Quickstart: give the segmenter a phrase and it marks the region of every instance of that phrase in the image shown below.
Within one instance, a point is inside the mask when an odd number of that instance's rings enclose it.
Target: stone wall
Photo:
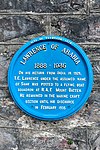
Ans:
[[[100,0],[0,0],[0,150],[100,150],[100,138],[99,134],[100,128],[100,110],[99,112],[100,104]],[[36,119],[28,116],[19,109],[15,104],[12,99],[8,90],[7,81],[7,72],[9,64],[15,52],[27,41],[35,37],[42,35],[50,35],[48,34],[60,35],[71,39],[76,42],[82,47],[89,57],[93,67],[94,75],[94,84],[92,92],[87,102],[83,108],[77,113],[70,118],[59,121],[51,121],[53,122],[41,121]]]

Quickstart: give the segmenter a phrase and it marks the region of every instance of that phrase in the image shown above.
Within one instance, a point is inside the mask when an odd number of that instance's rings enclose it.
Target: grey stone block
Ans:
[[[46,24],[45,26],[46,17],[44,16],[35,16],[23,15],[25,16],[21,15],[23,16],[1,16],[0,19],[0,42],[3,41],[3,42],[9,40],[16,38],[25,37],[23,36],[38,34],[43,34],[45,33],[46,35]]]
[[[17,143],[18,145],[17,140],[15,134],[14,136],[14,132],[15,131],[11,130],[7,129],[9,130],[0,128],[0,150],[7,150],[5,149],[10,150],[15,150],[16,147],[17,149]]]
[[[95,46],[91,45],[93,46],[87,45],[89,46],[84,46],[86,47],[82,46],[84,51],[85,51],[90,60],[91,64],[92,64],[93,70],[94,75],[100,75],[100,46]],[[97,85],[99,86],[100,85],[99,82],[99,78],[95,77],[97,78],[94,78],[95,83],[99,83]]]
[[[17,0],[13,0],[15,1],[11,0],[10,1],[8,0],[1,0],[0,3],[0,9],[3,13],[3,11],[7,11],[14,12],[14,11],[19,12],[23,11],[28,12],[30,11],[39,13],[44,12],[44,13],[61,12],[66,12],[71,13],[75,12],[83,13],[86,11],[87,3],[86,5],[86,0],[85,1],[83,0],[70,0],[72,1],[68,0],[31,0],[29,1],[25,0],[27,1],[19,0],[21,1]]]
[[[90,127],[86,128],[87,127],[81,128],[81,127],[69,129],[63,129],[57,132],[58,131],[43,131],[39,130],[21,129],[10,128],[6,127],[7,128],[0,128],[0,150],[6,150],[4,149],[11,150],[67,150],[75,150],[82,149],[80,150],[94,149],[99,150],[100,148],[100,142],[99,144],[100,137],[99,128],[94,127]]]
[[[88,128],[87,132],[88,130],[88,135],[87,138],[88,136],[87,142],[88,140],[88,149],[95,150],[99,150],[100,148],[100,129],[98,128]]]
[[[72,17],[74,16],[69,17],[62,15],[64,16],[59,15],[61,16],[53,16],[51,20],[52,20],[51,23],[51,33],[56,35],[60,35],[68,38],[76,42],[100,42],[100,18],[97,14],[97,16],[91,16],[84,18],[82,18],[78,17],[80,18]]]
[[[87,41],[89,41],[93,42],[93,41],[97,43],[98,42],[100,42],[100,16],[98,15],[94,15],[92,16],[88,18],[87,17],[88,27],[88,34]]]
[[[64,134],[61,130],[61,132],[57,131],[59,132],[53,131],[54,132],[50,131],[33,131],[25,130],[27,131],[23,130],[24,131],[20,132],[19,140],[20,138],[20,144],[21,150],[33,150],[31,149],[36,150],[36,149],[39,150],[64,150],[69,149],[67,150],[72,150],[76,149],[76,150],[80,149],[82,150],[86,150],[86,129],[84,128],[85,129],[79,128],[80,129],[76,128],[73,128],[75,129],[68,130],[66,129]],[[81,139],[80,137],[82,137],[82,141]],[[85,141],[84,139],[85,136]]]
[[[18,110],[18,108],[15,104],[11,97],[10,98],[10,93],[8,97],[4,98],[2,98],[4,97],[0,98],[0,118],[3,119],[3,122],[0,122],[0,125],[4,125],[4,126],[8,124],[8,125],[15,126],[16,124],[17,119],[19,119],[23,114],[20,110],[19,108]],[[7,96],[7,94],[5,95]]]
[[[90,12],[100,12],[100,0],[90,0]]]
[[[51,33],[57,35],[63,36],[72,40],[76,42],[84,42],[86,38],[87,28],[87,22],[85,22],[85,21],[78,18],[74,18],[73,16],[73,18],[64,16],[54,16],[53,18],[52,16],[51,27]]]

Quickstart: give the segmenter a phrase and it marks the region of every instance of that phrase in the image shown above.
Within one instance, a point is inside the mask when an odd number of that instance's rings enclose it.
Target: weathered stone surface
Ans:
[[[46,19],[46,17],[42,16],[33,16],[25,15],[27,16],[23,15],[25,16],[1,16],[0,19],[0,42],[2,41],[6,41],[10,39],[22,37],[28,35],[40,34],[41,32],[42,34],[46,33],[46,28],[44,19],[45,21]]]
[[[73,18],[64,16],[56,16],[52,17],[51,25],[53,27],[51,28],[52,34],[54,34],[64,36],[77,42],[83,41],[84,42],[86,38],[87,30],[87,22],[83,20],[77,18]]]
[[[90,11],[98,12],[99,11],[100,13],[100,0],[90,0]]]
[[[87,7],[85,3],[87,1],[81,0],[24,0],[26,1],[20,0],[21,1],[17,0],[1,0],[0,3],[0,10],[2,11],[6,10],[4,11],[10,10],[10,12],[19,11],[26,11],[30,12],[29,11],[41,13],[42,12],[69,12],[69,10],[71,14],[71,12],[75,12],[77,13],[78,11],[83,12],[87,9],[84,7]]]
[[[0,150],[6,150],[4,149],[11,150],[15,150],[15,148],[17,148],[17,144],[18,144],[15,136],[13,130],[11,131],[0,128]],[[17,150],[18,149],[16,149],[16,150]]]
[[[88,150],[92,149],[99,150],[100,148],[99,138],[100,138],[99,128],[89,127],[82,127],[84,128],[78,127],[70,129],[60,129],[53,131],[46,130],[48,131],[39,130],[35,129],[36,130],[30,129],[19,129],[4,127],[5,128],[0,128],[0,150],[6,150],[4,149],[11,150]]]
[[[0,29],[0,42],[16,43],[23,43],[37,36],[39,36],[48,34],[52,33],[50,34],[60,35],[68,38],[71,39],[76,42],[100,42],[100,17],[97,15],[85,18],[69,17],[65,15],[61,16],[53,16],[51,19],[51,23],[50,23],[50,16],[32,16],[26,15],[24,16],[12,16],[4,17],[6,16],[1,17],[0,22],[1,20]],[[51,24],[51,26],[50,28],[50,24]],[[51,32],[50,30],[51,29]]]
[[[88,140],[88,149],[93,150],[99,150],[100,148],[100,128],[88,128],[87,132],[88,130],[88,135],[87,138],[88,136],[87,142]]]
[[[13,101],[8,98],[0,98],[1,99],[0,104],[0,112],[1,118],[3,118],[10,121],[12,120],[16,120],[20,117],[21,117],[22,114],[21,113],[20,109],[17,109],[19,108],[15,105],[14,101]]]
[[[85,18],[68,17],[67,17],[63,15],[64,16],[56,16],[52,17],[51,26],[52,26],[51,29],[51,33],[54,34],[63,36],[73,40],[73,41],[78,42],[100,42],[100,16],[93,16]]]
[[[46,26],[46,32],[41,33],[43,32],[35,34],[30,35],[32,34],[28,35],[22,36],[15,38],[10,39],[6,41],[1,41],[0,44],[2,45],[5,44],[3,45],[7,44],[5,45],[9,44],[7,45],[13,44],[17,46],[18,45],[22,45],[29,41],[30,40],[37,37],[47,35],[49,34],[47,30],[48,30],[48,26],[46,24],[45,28]],[[1,48],[0,47],[0,49],[1,49]]]
[[[4,149],[11,150],[76,150],[80,149],[82,150],[86,150],[87,145],[86,142],[86,138],[87,134],[86,132],[86,128],[75,128],[70,130],[66,130],[66,132],[58,132],[58,133],[55,131],[45,131],[35,130],[29,129],[31,130],[25,129],[13,129],[9,128],[5,127],[7,128],[0,128],[0,150],[6,150]]]
[[[94,78],[95,85],[97,82],[98,84],[97,83],[98,87],[100,84],[99,80],[100,76],[97,75],[100,75],[100,45],[98,46],[97,47],[92,45],[92,46],[89,45],[85,47],[83,46],[82,46],[84,51],[85,51],[90,60],[92,64],[93,70],[94,75],[96,75]]]
[[[92,41],[96,42],[100,42],[100,16],[92,16],[87,19],[88,25],[88,34],[87,41],[91,41],[94,42]]]
[[[45,150],[47,149],[52,150],[75,150],[73,149],[79,150],[77,149],[85,150],[86,146],[86,129],[81,129],[80,130],[76,128],[77,129],[68,130],[67,129],[65,133],[61,132],[43,131],[39,132],[38,130],[37,132],[31,131],[27,131],[29,130],[21,132],[20,131],[20,135],[21,143],[20,141],[21,150],[32,150],[30,149],[37,150],[35,149],[42,150],[40,149]],[[79,139],[82,135],[83,141]],[[81,132],[79,131],[81,130]]]
[[[80,115],[83,116],[83,117],[87,122],[88,125],[88,122],[93,123],[91,126],[93,126],[93,124],[98,123],[99,125],[100,119],[99,117],[100,113],[100,106],[99,99],[100,95],[99,92],[93,91],[91,94],[91,95],[88,100],[86,105],[84,106],[86,106],[85,109],[82,110]]]

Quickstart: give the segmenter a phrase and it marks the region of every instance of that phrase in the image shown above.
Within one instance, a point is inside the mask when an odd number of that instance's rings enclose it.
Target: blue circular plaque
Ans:
[[[12,60],[9,67],[8,76],[8,84],[11,95],[13,99],[19,108],[26,113],[36,118],[43,120],[57,120],[65,118],[72,115],[76,112],[81,109],[81,108],[85,103],[89,96],[92,88],[93,80],[93,74],[91,65],[89,60],[87,56],[83,50],[77,44],[70,40],[62,37],[56,36],[43,36],[34,39],[30,41],[24,45],[17,51]]]

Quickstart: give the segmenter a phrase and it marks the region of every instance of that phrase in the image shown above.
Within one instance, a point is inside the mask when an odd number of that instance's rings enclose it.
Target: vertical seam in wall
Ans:
[[[88,16],[90,15],[90,0],[86,0],[85,3],[85,7],[86,7],[85,11],[86,11],[85,15]],[[79,15],[84,15],[82,14],[81,14]]]
[[[87,0],[87,15],[90,15],[90,0]]]
[[[51,34],[51,14],[50,17],[50,27],[49,25],[50,29],[50,36]]]
[[[51,35],[51,16],[49,15],[47,15],[47,22],[46,31],[47,35]]]
[[[88,137],[88,128],[86,128],[86,144],[87,148],[85,149],[90,150],[89,146]]]

